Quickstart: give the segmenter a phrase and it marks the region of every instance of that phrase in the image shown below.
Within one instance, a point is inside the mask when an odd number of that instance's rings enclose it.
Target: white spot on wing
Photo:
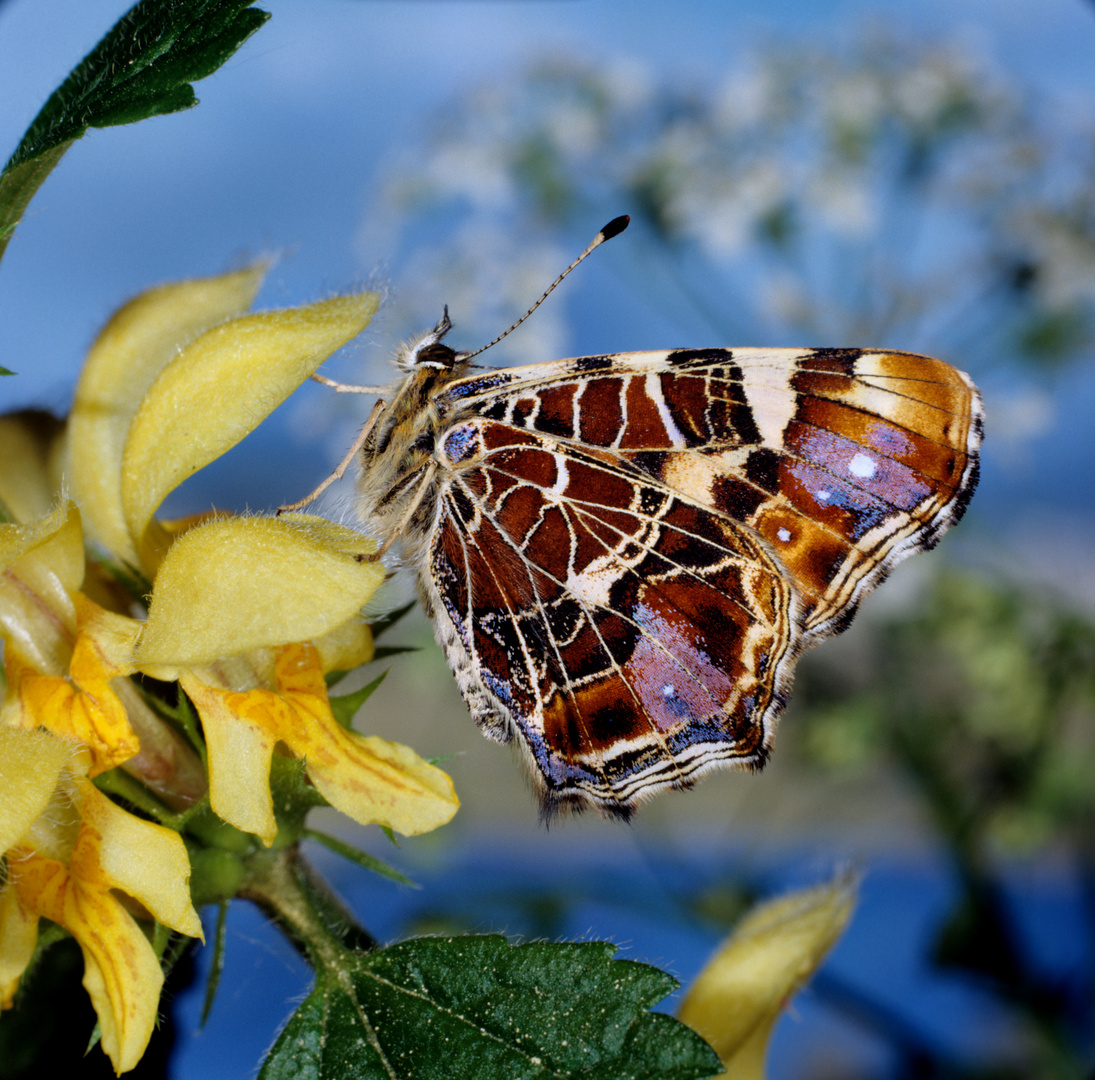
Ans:
[[[848,465],[848,469],[851,474],[862,479],[871,479],[875,474],[877,470],[877,465],[875,461],[866,455],[858,452],[851,460]]]
[[[788,542],[791,538],[791,532],[787,529],[782,527],[777,530],[777,537],[783,542]]]

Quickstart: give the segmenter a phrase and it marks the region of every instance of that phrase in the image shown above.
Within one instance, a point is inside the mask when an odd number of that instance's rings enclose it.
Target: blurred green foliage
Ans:
[[[912,609],[873,624],[866,655],[852,672],[816,662],[796,690],[806,718],[803,749],[821,768],[860,772],[895,763],[914,777],[941,831],[956,844],[988,854],[1026,854],[1053,844],[1091,844],[1095,832],[1095,623],[1033,588],[951,569],[934,578]]]

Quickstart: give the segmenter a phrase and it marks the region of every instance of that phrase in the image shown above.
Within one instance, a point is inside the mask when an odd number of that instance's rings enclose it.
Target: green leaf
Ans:
[[[191,84],[217,70],[270,15],[250,6],[252,0],[144,0],[130,10],[55,90],[32,123],[0,176],[0,255],[31,198],[70,145],[90,128],[118,125],[189,108],[198,102]]]
[[[356,691],[345,695],[329,697],[330,707],[335,718],[343,727],[352,728],[352,721],[357,712],[385,679],[389,671],[385,670],[373,680]]]
[[[302,838],[312,840],[326,847],[336,854],[372,872],[401,884],[418,889],[419,885],[385,862],[330,835],[317,830],[306,828],[301,833]]]
[[[397,655],[421,651],[419,647],[415,646],[376,646],[372,662],[390,658]]]
[[[723,1070],[716,1054],[698,1035],[669,1016],[646,1011],[678,986],[670,976],[644,964],[613,959],[616,947],[606,943],[509,945],[501,936],[414,939],[374,953],[342,953],[345,963],[321,969],[315,987],[282,1031],[260,1073],[260,1080],[333,1080],[336,1076],[449,1080],[453,1077],[521,1078],[582,1076],[594,1080],[684,1079],[716,1076]]]
[[[213,952],[209,975],[207,981],[199,1027],[204,1027],[211,1013],[223,970],[226,948],[227,917],[229,905],[227,901],[222,901],[219,905],[213,945]]]

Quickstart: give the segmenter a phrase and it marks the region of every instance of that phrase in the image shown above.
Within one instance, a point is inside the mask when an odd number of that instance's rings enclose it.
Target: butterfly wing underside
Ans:
[[[504,741],[516,735],[539,782],[546,810],[589,805],[625,817],[640,799],[668,786],[684,786],[715,765],[763,765],[801,649],[845,627],[862,597],[904,556],[931,546],[960,516],[976,482],[981,408],[970,379],[941,361],[911,354],[849,350],[712,349],[590,357],[463,379],[446,388],[454,416],[440,440],[444,466],[425,588],[462,693],[485,732]]]

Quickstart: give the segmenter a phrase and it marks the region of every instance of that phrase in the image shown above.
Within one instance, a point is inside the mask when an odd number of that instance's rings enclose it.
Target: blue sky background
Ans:
[[[750,47],[772,40],[838,42],[872,21],[908,29],[929,39],[963,42],[1064,112],[1088,116],[1095,105],[1095,4],[1080,0],[930,0],[910,5],[868,0],[691,0],[668,7],[656,0],[486,0],[271,0],[272,19],[227,65],[196,88],[202,103],[193,110],[127,127],[93,131],[72,149],[38,194],[0,266],[0,363],[21,372],[3,383],[0,408],[37,405],[65,412],[83,353],[112,309],[151,283],[224,271],[262,253],[281,257],[258,298],[260,308],[300,303],[381,278],[398,298],[409,280],[400,274],[410,253],[379,250],[362,243],[361,226],[377,197],[377,175],[401,148],[423,144],[427,128],[467,85],[501,77],[546,51],[637,58],[665,77],[731,69]],[[997,564],[1019,564],[1027,575],[1095,605],[1095,572],[1087,557],[1095,496],[1095,372],[1094,363],[1058,383],[1050,402],[1041,386],[979,374],[990,401],[989,436],[975,512],[991,527],[982,554]],[[182,513],[209,506],[268,508],[306,492],[331,468],[350,439],[342,410],[343,424],[324,442],[328,400],[310,386],[241,447],[172,497],[165,512]],[[128,6],[123,0],[10,0],[0,5],[0,146],[12,150],[46,97]],[[765,344],[711,341],[708,326],[667,330],[645,298],[620,288],[612,261],[628,259],[626,236],[604,250],[552,300],[571,320],[568,355],[702,344]],[[384,314],[328,368],[345,381],[387,381],[385,361],[401,331]],[[1024,422],[1048,408],[1051,414],[1035,437],[1014,439]],[[448,296],[436,296],[414,318],[431,326]],[[576,252],[584,235],[564,239]],[[969,525],[961,536],[980,542]]]
[[[1027,83],[1060,98],[1063,108],[1091,109],[1091,64],[1095,49],[1095,5],[1076,0],[932,0],[922,3],[692,0],[667,7],[652,0],[520,0],[471,3],[454,0],[272,0],[273,19],[221,71],[198,84],[199,108],[130,127],[95,131],[73,148],[35,200],[0,269],[0,359],[29,376],[4,387],[6,401],[65,407],[82,353],[111,308],[153,282],[216,272],[252,254],[276,251],[284,255],[259,300],[267,305],[301,302],[364,279],[380,265],[397,290],[400,271],[386,252],[364,253],[355,242],[378,166],[398,146],[419,136],[425,125],[463,85],[500,75],[543,49],[638,57],[669,73],[731,65],[750,44],[781,36],[837,38],[868,19],[888,20],[985,51]],[[8,154],[48,94],[129,5],[108,0],[11,0],[0,7],[0,147]],[[582,325],[575,344],[584,352],[602,348],[597,325]],[[606,312],[609,334],[639,314]]]

